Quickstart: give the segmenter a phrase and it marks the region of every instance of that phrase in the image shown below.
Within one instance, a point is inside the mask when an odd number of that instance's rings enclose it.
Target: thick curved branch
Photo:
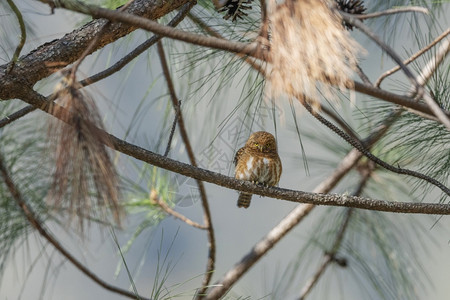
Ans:
[[[163,156],[135,145],[131,144],[112,135],[109,136],[114,149],[139,160],[164,169],[189,177],[239,191],[265,196],[298,203],[308,203],[318,205],[341,206],[380,211],[400,213],[450,215],[450,205],[444,204],[403,202],[392,202],[361,197],[357,197],[346,195],[335,195],[312,193],[272,187],[265,187],[246,181],[240,180],[211,171],[180,162]],[[37,107],[47,113],[52,114],[51,104],[47,102],[45,97],[32,90],[29,90],[24,93],[26,97],[22,100]],[[63,107],[59,107],[60,111],[65,109]]]

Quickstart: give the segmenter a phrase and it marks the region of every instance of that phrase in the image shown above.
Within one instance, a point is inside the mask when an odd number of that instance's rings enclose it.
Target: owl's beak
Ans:
[[[262,145],[258,145],[258,149],[262,152],[263,152],[264,146]]]

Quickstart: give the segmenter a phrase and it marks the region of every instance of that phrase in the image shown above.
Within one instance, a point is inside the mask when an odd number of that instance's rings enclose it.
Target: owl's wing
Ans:
[[[236,167],[238,161],[242,155],[244,151],[244,147],[240,148],[236,153],[234,159],[234,163]]]

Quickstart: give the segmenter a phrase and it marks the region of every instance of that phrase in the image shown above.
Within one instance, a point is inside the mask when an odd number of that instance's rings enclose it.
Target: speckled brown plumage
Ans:
[[[244,147],[240,148],[237,152],[234,159],[235,167],[235,178],[250,181],[268,186],[275,186],[279,182],[282,170],[282,165],[277,151],[277,147],[275,139],[273,135],[264,131],[259,131],[252,134],[247,141]],[[240,207],[248,208],[251,200],[252,194],[244,193],[240,193],[237,205]]]

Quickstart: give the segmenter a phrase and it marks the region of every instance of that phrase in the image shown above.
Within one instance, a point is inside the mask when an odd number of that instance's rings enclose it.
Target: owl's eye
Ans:
[[[258,143],[254,143],[254,146],[257,147],[260,145]]]

